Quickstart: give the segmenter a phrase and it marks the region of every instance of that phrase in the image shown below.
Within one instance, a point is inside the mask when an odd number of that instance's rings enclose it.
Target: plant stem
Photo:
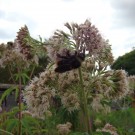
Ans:
[[[34,72],[36,66],[33,66],[32,70],[30,74],[30,77],[29,77],[31,81],[32,77],[32,76]]]
[[[10,74],[12,80],[14,84],[16,84],[15,79],[14,81],[13,75],[9,66],[8,64],[7,68],[8,66],[8,70]]]
[[[90,125],[89,119],[90,121],[89,116],[87,105],[87,100],[86,95],[84,89],[83,81],[81,68],[78,69],[79,73],[80,83],[81,87],[80,94],[80,98],[81,108],[83,112],[83,114],[85,118],[85,123],[84,123],[87,129],[87,132],[90,133],[91,132]]]
[[[21,97],[21,91],[22,93],[21,89],[22,87],[21,76],[19,76],[19,93],[18,97],[19,111],[19,135],[21,135],[22,130],[21,132],[22,128],[21,121],[22,116],[21,115],[21,109],[22,111],[21,106],[21,102],[22,104]],[[18,74],[20,74],[20,71],[21,73],[19,66],[18,68]]]
[[[0,129],[0,132],[2,132],[9,135],[13,135],[13,134],[9,132],[2,129]]]

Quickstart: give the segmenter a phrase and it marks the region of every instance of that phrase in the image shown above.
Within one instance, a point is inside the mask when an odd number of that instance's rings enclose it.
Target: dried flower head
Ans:
[[[28,41],[28,40],[30,37],[29,32],[27,26],[23,26],[25,27],[22,27],[18,33],[17,38],[13,41],[15,42],[7,42],[7,44],[1,44],[0,47],[0,66],[3,67],[7,66],[8,65],[14,66],[21,65],[21,67],[26,68],[27,68],[32,64],[34,63],[38,64],[38,57],[35,52],[34,53],[31,45]]]
[[[18,33],[16,41],[18,44],[19,50],[20,48],[20,53],[22,53],[26,58],[27,59],[32,59],[33,58],[32,49],[31,45],[29,44],[27,40],[30,36],[29,31],[26,25],[23,27],[22,26]]]

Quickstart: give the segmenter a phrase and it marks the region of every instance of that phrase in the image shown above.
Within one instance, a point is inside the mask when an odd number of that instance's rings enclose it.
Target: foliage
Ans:
[[[86,19],[86,23],[80,25],[76,24],[71,24],[66,23],[66,27],[70,30],[70,34],[59,30],[54,33],[53,37],[48,40],[48,46],[46,46],[48,53],[49,58],[50,56],[51,61],[48,65],[45,71],[41,73],[38,77],[34,77],[31,81],[29,85],[25,89],[24,93],[24,98],[28,107],[28,109],[34,116],[42,119],[47,118],[43,115],[48,111],[52,112],[51,108],[58,102],[53,100],[57,95],[60,99],[60,104],[57,108],[57,115],[60,111],[60,115],[61,121],[58,121],[65,126],[64,123],[68,122],[72,122],[73,129],[81,132],[86,132],[90,133],[93,128],[89,126],[91,121],[89,112],[92,110],[96,112],[98,111],[102,112],[107,113],[111,110],[108,103],[112,100],[116,100],[121,99],[127,95],[128,91],[128,85],[127,81],[126,74],[123,70],[117,70],[115,71],[111,70],[107,71],[107,67],[112,63],[113,59],[110,46],[108,42],[102,38],[95,27]],[[75,51],[81,52],[85,54],[86,58],[79,69],[66,72],[61,74],[55,72],[56,64],[59,60],[58,54],[65,58],[68,54],[66,52],[68,51],[70,55]],[[73,118],[78,121],[78,124],[72,121],[74,114],[73,112],[77,112],[76,116],[78,116]],[[95,35],[93,43],[90,38],[91,36],[91,31]],[[66,113],[64,110],[61,113],[61,107],[62,108],[66,109]],[[65,130],[69,131],[70,130],[65,127]]]
[[[9,112],[2,112],[0,116],[0,128],[5,130],[9,132],[9,133],[18,134],[19,134],[18,131],[18,125],[19,127],[18,123],[19,123],[18,117],[19,109],[18,107],[16,107],[12,108]],[[22,117],[21,121],[22,125],[22,135],[31,135],[31,134],[35,135],[39,135],[43,133],[44,131],[45,133],[45,129],[42,129],[41,124],[42,126],[41,122],[43,121],[33,118],[28,112],[22,111]],[[23,106],[22,106],[23,110],[27,107]],[[4,131],[3,134],[1,133],[2,134],[0,135],[5,135]]]
[[[41,72],[43,72],[47,65],[48,61],[47,60],[47,56],[46,56],[39,58],[39,65],[31,66],[30,66],[29,70],[28,68],[25,73],[29,76],[30,76],[31,72],[33,69],[34,67],[34,70],[31,78],[35,76],[36,75],[37,75]],[[0,79],[0,83],[2,83],[9,84],[7,83],[13,84],[14,83],[12,79],[11,78],[9,71],[10,70],[6,67],[7,68],[0,68],[0,77],[1,75]],[[16,73],[16,71],[13,71],[13,73]]]
[[[44,134],[49,135],[87,135],[94,134],[92,135],[113,134],[117,129],[119,132],[125,133],[123,126],[113,120],[114,116],[121,118],[120,116],[124,116],[123,112],[118,113],[111,112],[111,102],[121,100],[126,97],[129,91],[127,76],[124,70],[107,70],[114,60],[111,51],[111,46],[108,40],[105,40],[94,25],[93,26],[89,20],[87,20],[82,24],[71,23],[73,24],[66,23],[65,26],[69,29],[69,34],[61,30],[57,30],[52,37],[43,42],[41,36],[39,41],[31,37],[29,32],[27,26],[22,27],[17,34],[17,37],[13,43],[1,44],[0,47],[0,66],[3,68],[7,68],[13,83],[20,85],[15,88],[10,88],[4,92],[0,101],[1,103],[12,91],[16,91],[16,99],[18,99],[18,106],[12,109],[8,112],[2,112],[0,128],[4,132],[22,135],[27,135],[31,134],[36,135],[40,135]],[[67,61],[67,59],[77,53],[85,55],[85,60],[82,62],[78,55],[75,56],[77,61],[82,65],[76,69],[73,69],[67,72],[61,73],[55,72],[56,68],[62,60]],[[50,61],[48,61],[46,69],[37,76],[33,77],[37,66],[45,61],[48,54]],[[23,91],[21,86],[24,84],[27,85]],[[65,63],[61,66],[73,66]],[[97,128],[101,129],[100,132],[96,132]],[[105,132],[103,129],[107,129],[109,133]],[[113,125],[106,125],[107,122]],[[23,104],[24,101],[25,107]]]
[[[113,69],[117,69],[115,70],[122,69],[128,72],[129,75],[135,75],[135,67],[134,69],[135,65],[134,63],[135,59],[135,50],[132,50],[131,52],[124,54],[124,55],[117,58],[111,67]]]
[[[102,124],[98,127],[102,128],[100,127],[103,126],[103,124],[108,123],[109,123],[116,127],[119,134],[120,135],[124,135],[122,134],[128,135],[135,134],[134,123],[135,125],[135,109],[133,108],[130,108],[126,109],[117,111],[113,111],[107,115],[103,114],[97,114],[97,118],[101,120],[102,122]]]
[[[3,42],[0,46],[0,64],[1,68],[6,68],[7,71],[7,69],[14,84],[18,84],[18,86],[11,88],[7,89],[3,94],[1,97],[0,104],[2,104],[2,101],[9,96],[11,92],[15,91],[15,97],[18,102],[18,109],[17,113],[15,110],[15,115],[14,111],[8,112],[6,117],[8,118],[3,121],[2,128],[4,128],[8,131],[19,135],[25,134],[29,134],[33,133],[33,130],[35,130],[34,133],[37,129],[39,132],[39,126],[35,125],[36,124],[34,123],[39,124],[36,120],[31,117],[23,118],[22,113],[23,110],[22,105],[22,85],[26,85],[33,75],[35,68],[38,64],[40,56],[41,57],[47,58],[46,57],[45,52],[43,48],[43,44],[40,37],[40,41],[36,40],[31,37],[28,29],[27,26],[23,26],[19,31],[14,42],[8,42],[7,44],[3,44]],[[29,130],[25,127],[30,126]],[[35,124],[33,128],[32,124]],[[12,116],[14,113],[13,117]]]

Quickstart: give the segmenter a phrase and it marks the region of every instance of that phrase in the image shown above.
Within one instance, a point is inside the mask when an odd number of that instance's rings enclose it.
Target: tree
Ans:
[[[111,67],[113,69],[117,69],[115,70],[119,69],[122,69],[126,71],[127,73],[128,71],[128,75],[135,75],[135,50],[130,51],[132,52],[127,53],[124,55],[117,58]]]

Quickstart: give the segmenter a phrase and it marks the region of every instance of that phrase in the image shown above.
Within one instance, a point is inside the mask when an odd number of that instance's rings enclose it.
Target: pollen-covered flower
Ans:
[[[24,96],[24,101],[26,102],[28,109],[32,114],[34,116],[40,118],[44,118],[44,113],[48,111],[50,107],[50,104],[51,98],[55,96],[55,89],[47,86],[45,86],[46,81],[41,79],[43,78],[41,77],[42,78],[35,77],[28,86],[27,85],[23,94]],[[42,75],[43,77],[43,74]]]
[[[111,95],[114,99],[118,97],[120,100],[123,96],[124,97],[128,94],[129,90],[128,80],[127,79],[127,75],[125,71],[126,70],[116,70],[115,72],[114,70],[113,76],[111,78],[114,83],[113,90],[114,91],[110,91],[110,97]]]
[[[92,106],[93,110],[100,111],[109,112],[110,108],[105,104],[104,99],[108,101],[112,100],[116,100],[121,98],[125,96],[128,92],[128,84],[125,71],[119,70],[114,71],[112,70],[107,71],[107,66],[113,63],[113,57],[111,51],[111,46],[108,41],[103,38],[96,27],[87,19],[84,24],[71,24],[66,23],[65,25],[70,31],[70,35],[64,32],[59,30],[56,31],[53,36],[49,39],[47,44],[45,47],[48,53],[49,58],[54,62],[49,64],[44,72],[40,73],[39,77],[35,77],[27,87],[25,88],[24,97],[28,106],[28,108],[35,116],[39,117],[43,117],[49,109],[51,104],[50,103],[51,97],[57,95],[61,100],[61,105],[65,108],[70,112],[75,110],[79,110],[81,106],[80,107],[82,97],[79,97],[82,89],[86,96],[87,103]],[[79,67],[81,67],[81,75],[76,68],[72,68],[71,62],[76,55],[73,54],[82,54],[86,57],[83,61],[79,61],[78,57],[76,58],[77,62],[82,62],[81,64],[79,63]],[[56,70],[59,66],[62,71],[61,72]],[[66,69],[72,69],[70,70],[64,70]]]
[[[89,20],[87,20],[83,23],[85,24],[81,24],[76,27],[76,30],[73,36],[75,36],[72,38],[74,38],[79,48],[83,48],[83,46],[85,47],[88,52],[89,50],[89,53],[90,55],[95,54],[100,51],[100,50],[102,47],[102,37],[97,28],[93,25],[91,23]]]
[[[118,135],[117,130],[115,127],[108,123],[103,127],[105,128],[95,130],[98,132],[107,132],[111,134],[112,135]]]
[[[63,73],[64,74],[59,74],[58,81],[58,83],[60,87],[59,86],[60,90],[64,90],[66,88],[75,84],[79,81],[79,78],[77,70],[71,70],[71,71]]]
[[[131,91],[134,91],[135,89],[135,75],[129,75],[131,76],[127,76],[129,77],[127,78],[129,83],[129,87]]]
[[[79,98],[77,94],[78,93],[74,93],[72,92],[68,91],[62,94],[61,95],[61,101],[64,107],[70,112],[75,111],[73,110],[78,110],[80,107]]]
[[[98,55],[97,59],[101,61],[102,61],[102,63],[106,64],[104,67],[108,65],[111,65],[113,63],[114,59],[112,52],[111,45],[109,44],[109,40],[105,40],[103,39],[102,49],[101,50],[98,54]]]
[[[93,100],[91,104],[92,109],[97,112],[102,112],[106,114],[110,112],[111,111],[110,106],[107,105],[102,103],[103,99],[104,99],[103,95],[97,94],[94,98],[93,96]]]
[[[96,126],[100,126],[102,123],[102,121],[98,118],[97,117],[94,121],[94,125]]]
[[[94,70],[96,65],[95,64],[95,60],[91,57],[90,57],[86,59],[82,64],[83,69],[87,70],[91,72]]]
[[[131,75],[127,77],[128,82],[129,86],[129,90],[128,95],[131,95],[129,96],[134,97],[135,93],[135,75]]]
[[[105,52],[107,56],[109,62],[112,62],[113,57],[112,56],[110,46],[107,39],[106,41],[102,36],[97,28],[87,19],[83,24],[70,23],[72,24],[66,23],[65,26],[70,30],[70,34],[65,32],[61,30],[57,30],[52,37],[48,40],[48,45],[50,45],[45,47],[48,48],[49,52],[48,54],[50,58],[53,58],[57,56],[57,55],[55,54],[60,52],[60,50],[66,49],[70,50],[75,50],[79,52],[86,52],[90,54],[91,57],[93,55],[97,57],[100,52],[102,52],[102,56],[104,52]]]
[[[25,59],[24,55],[20,53],[16,46],[13,46],[12,50],[10,47],[9,49],[7,45],[6,48],[3,52],[0,53],[2,53],[2,57],[0,59],[0,66],[2,67],[6,67],[8,65],[13,65],[13,63],[16,64],[21,64],[22,67],[29,67],[30,63]]]
[[[111,71],[106,71],[102,76],[98,76],[98,77],[95,76],[91,82],[93,84],[91,88],[93,91],[94,89],[94,93],[101,94],[108,99],[110,99],[115,100],[120,99],[124,97],[128,94],[129,90],[129,88],[127,79],[127,75],[125,71],[123,70],[109,70]]]
[[[98,96],[92,99],[94,100],[92,101],[91,105],[94,111],[95,110],[97,112],[103,110],[104,108],[102,104],[101,103],[101,99],[104,97],[100,95],[101,96]]]
[[[68,135],[66,134],[70,133],[71,130],[70,129],[72,125],[70,122],[65,123],[67,124],[58,124],[57,127],[58,131],[60,134],[61,135]]]

